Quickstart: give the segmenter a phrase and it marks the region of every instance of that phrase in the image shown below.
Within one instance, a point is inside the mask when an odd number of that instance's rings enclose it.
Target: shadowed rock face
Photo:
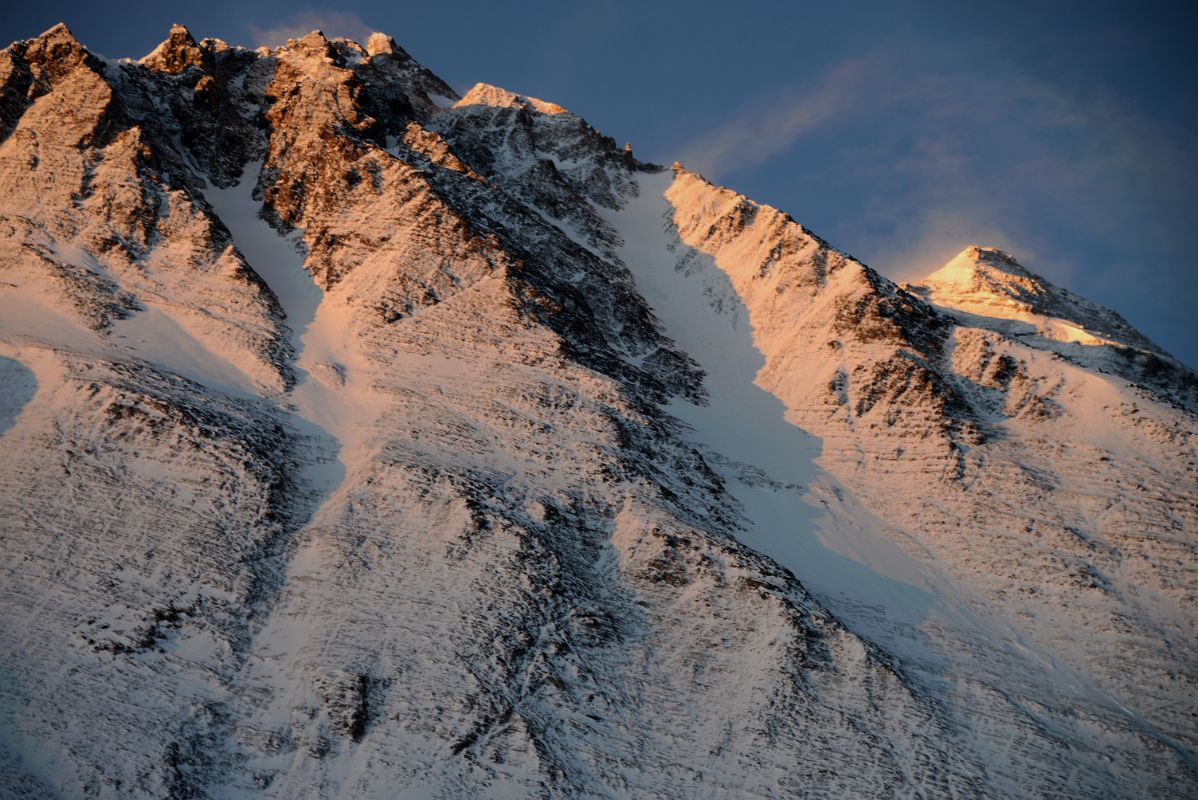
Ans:
[[[61,26],[0,51],[0,589],[0,794],[7,796],[432,797],[1185,796],[1195,780],[1195,377],[1112,313],[1041,280],[998,251],[973,248],[919,285],[899,288],[781,214],[687,172],[643,163],[563,107],[480,83],[462,98],[382,33],[361,44],[315,32],[269,51],[237,48],[180,27],[140,62],[98,59]],[[769,393],[737,423],[767,444],[730,451],[706,410]]]

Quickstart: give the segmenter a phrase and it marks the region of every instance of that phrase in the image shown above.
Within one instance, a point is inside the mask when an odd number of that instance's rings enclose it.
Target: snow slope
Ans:
[[[634,273],[638,286],[673,340],[696,361],[703,372],[704,398],[699,403],[678,397],[665,409],[691,429],[688,435],[729,486],[744,510],[746,525],[739,538],[794,572],[808,588],[831,598],[843,593],[862,606],[884,608],[891,623],[916,628],[927,612],[932,597],[917,564],[883,539],[867,544],[838,540],[848,532],[824,519],[828,502],[818,499],[835,493],[836,481],[818,466],[819,440],[786,420],[783,402],[756,383],[765,360],[753,344],[750,315],[727,278],[709,258],[699,258],[684,269],[678,269],[680,243],[672,229],[672,208],[665,195],[674,175],[664,172],[640,178],[638,196],[609,218],[624,243],[618,254]],[[846,527],[865,531],[860,519],[853,519]]]
[[[688,435],[722,477],[744,513],[739,539],[786,567],[853,630],[899,657],[900,663],[931,692],[973,710],[992,704],[994,714],[1024,717],[1029,703],[1048,709],[1087,702],[1111,726],[1134,738],[1153,727],[1070,662],[1075,647],[1052,639],[1051,627],[1029,616],[1020,619],[980,596],[951,564],[915,544],[912,537],[850,499],[845,485],[821,466],[819,441],[788,420],[784,404],[760,385],[766,360],[754,342],[754,317],[717,261],[703,252],[690,251],[679,239],[675,218],[683,216],[685,181],[666,171],[640,178],[640,195],[608,218],[624,243],[619,252],[668,333],[703,369],[705,396],[700,404],[678,398],[667,409],[688,426]],[[1004,772],[1006,735],[975,727],[978,748],[1005,790],[1019,794],[1020,775]],[[1031,723],[1029,749],[1054,746],[1036,737],[1058,738],[1070,723],[1047,714],[1033,714],[1014,725]],[[966,676],[994,675],[997,663],[1007,679],[1021,675],[995,698],[989,676],[974,687]],[[1105,772],[1102,741],[1090,740],[1092,767]],[[1157,607],[1151,616],[1191,624],[1166,607]],[[1088,741],[1091,733],[1075,726],[1067,736],[1076,743]],[[1091,410],[1080,425],[1093,428],[1098,421]],[[971,726],[970,713],[964,713],[960,724]],[[1154,730],[1168,747],[1179,746]],[[1066,625],[1078,619],[1065,612]],[[913,485],[906,496],[921,494]]]
[[[362,45],[314,32],[267,51],[196,40],[180,25],[142,61],[100,60],[59,26],[0,52],[0,796],[23,797],[864,797],[1189,796],[1196,777],[1195,533],[1198,523],[1193,374],[1108,311],[1047,283],[997,251],[974,247],[917,286],[897,287],[785,216],[684,170],[645,165],[563,107],[480,83],[462,98],[382,33]]]

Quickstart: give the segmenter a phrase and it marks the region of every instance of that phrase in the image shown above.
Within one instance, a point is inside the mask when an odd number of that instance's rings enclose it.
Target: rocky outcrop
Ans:
[[[562,107],[481,84],[462,98],[382,33],[361,44],[316,33],[256,52],[174,28],[141,62],[100,60],[59,27],[0,51],[0,364],[20,391],[0,392],[0,548],[7,571],[0,594],[0,793],[16,796],[434,796],[655,797],[1184,795],[1193,779],[1193,628],[1183,610],[1194,603],[1194,417],[1159,400],[1178,373],[1126,372],[1132,387],[1005,327],[979,324],[931,290],[897,287],[784,215],[688,173],[643,163]],[[732,459],[683,420],[685,409],[713,408],[728,387],[684,342],[701,342],[645,293],[648,258],[704,288],[692,314],[744,333],[763,365],[754,378],[823,449],[804,482]],[[837,591],[803,558],[774,557],[745,543],[771,525],[849,577]],[[1000,263],[1034,314],[1071,299]],[[775,500],[783,510],[821,507],[825,514],[753,518]],[[1130,350],[1147,345],[1112,322],[1104,332]],[[776,463],[802,462],[779,445]],[[770,502],[750,505],[744,485]]]

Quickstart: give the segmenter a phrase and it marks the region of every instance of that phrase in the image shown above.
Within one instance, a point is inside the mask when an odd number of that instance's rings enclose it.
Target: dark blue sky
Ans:
[[[173,20],[187,24],[198,38],[214,35],[236,44],[271,44],[315,27],[353,37],[382,29],[460,91],[480,80],[558,102],[620,141],[631,141],[638,157],[668,163],[677,160],[760,201],[780,207],[839,247],[893,277],[907,278],[933,270],[970,242],[1003,247],[1052,280],[1117,310],[1176,356],[1198,367],[1198,148],[1194,147],[1198,120],[1198,14],[1189,3],[940,3],[658,2],[360,2],[298,8],[290,2],[13,3],[0,18],[0,41],[27,38],[62,20],[91,48],[108,56],[141,56],[163,38]]]

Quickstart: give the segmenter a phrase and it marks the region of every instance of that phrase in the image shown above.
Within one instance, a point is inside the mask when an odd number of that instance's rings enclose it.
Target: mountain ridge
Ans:
[[[180,25],[141,62],[100,60],[60,27],[0,51],[1,355],[37,382],[32,398],[6,393],[0,492],[8,586],[0,596],[0,787],[11,796],[394,796],[617,796],[1184,795],[1194,777],[1195,420],[1186,369],[1097,344],[1101,359],[952,306],[936,288],[899,287],[776,211],[685,171],[645,164],[562,107],[481,84],[462,98],[381,33],[363,45],[314,33],[256,52],[193,36]]]

